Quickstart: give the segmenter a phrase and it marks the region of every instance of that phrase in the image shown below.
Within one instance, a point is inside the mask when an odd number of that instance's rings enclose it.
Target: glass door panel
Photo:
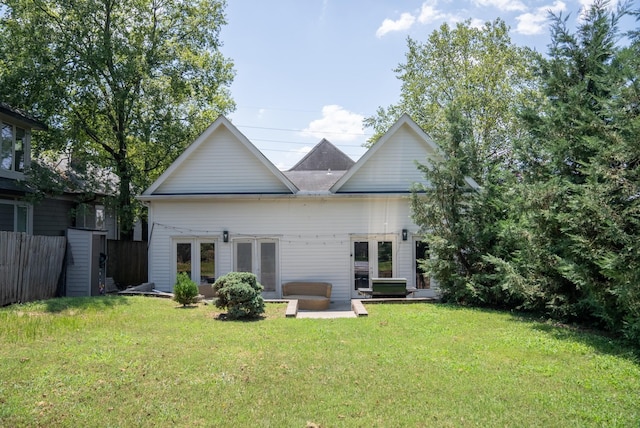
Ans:
[[[369,286],[370,273],[369,268],[369,245],[368,241],[357,241],[353,243],[353,256],[354,264],[353,268],[354,274],[354,289],[356,290],[360,288],[368,288]]]
[[[177,243],[176,248],[176,268],[178,274],[185,273],[191,278],[192,265],[191,248],[191,243]]]
[[[264,288],[264,292],[273,293],[277,292],[278,274],[278,263],[277,242],[272,239],[258,239],[254,240],[250,240],[235,242],[235,270],[239,272],[250,272],[255,274],[258,281]]]
[[[358,289],[371,287],[371,278],[390,278],[394,277],[394,240],[384,240],[382,236],[376,237],[372,237],[369,239],[365,238],[352,241],[353,273],[353,281],[352,296],[358,296]]]
[[[418,289],[430,289],[430,277],[426,273],[424,269],[420,265],[420,261],[426,259],[428,256],[429,258],[428,245],[425,241],[415,241],[415,272],[416,282],[415,287]]]
[[[253,246],[252,242],[237,242],[236,245],[236,271],[241,272],[253,272]]]
[[[391,241],[378,241],[377,244],[377,278],[393,278],[393,258],[392,256],[393,246]]]
[[[212,241],[208,243],[200,243],[200,284],[213,284],[215,281],[215,245]]]
[[[260,242],[260,275],[259,279],[264,288],[265,292],[276,292],[276,246],[275,242]]]

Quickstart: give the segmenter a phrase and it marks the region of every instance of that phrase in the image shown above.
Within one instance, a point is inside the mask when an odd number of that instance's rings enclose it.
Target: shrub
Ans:
[[[257,282],[257,278],[254,274],[246,272],[231,272],[215,280],[213,287],[217,294],[216,307],[227,310],[227,316],[232,319],[256,317],[265,312],[264,301],[261,294],[263,286]]]
[[[197,285],[190,278],[186,273],[182,272],[183,273],[178,274],[176,282],[173,289],[174,293],[174,300],[180,303],[184,306],[197,302],[197,297],[199,292]]]

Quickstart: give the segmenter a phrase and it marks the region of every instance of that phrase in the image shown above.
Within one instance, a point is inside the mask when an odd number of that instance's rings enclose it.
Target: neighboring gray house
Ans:
[[[107,230],[110,239],[118,239],[115,217],[109,214],[104,203],[105,193],[87,192],[77,180],[74,186],[64,186],[65,190],[57,194],[34,199],[35,190],[26,173],[30,167],[37,167],[31,156],[31,131],[46,129],[46,125],[24,113],[4,103],[0,103],[0,230],[7,231],[24,232],[29,234],[55,236],[65,235],[67,228],[72,227]],[[51,169],[57,180],[74,182],[72,174]]]
[[[417,169],[416,161],[425,162],[438,156],[437,147],[426,133],[408,116],[404,115],[356,163],[324,139],[290,171],[279,171],[227,118],[219,117],[139,198],[149,207],[149,279],[160,290],[171,291],[178,272],[186,272],[197,282],[208,282],[231,271],[247,271],[255,273],[265,288],[264,297],[281,298],[281,284],[290,281],[326,281],[333,285],[332,300],[345,300],[359,296],[358,288],[369,288],[372,277],[400,277],[408,279],[408,285],[418,288],[417,296],[435,296],[438,288],[419,269],[416,261],[429,255],[410,213],[409,191],[413,183],[424,182],[424,175]]]

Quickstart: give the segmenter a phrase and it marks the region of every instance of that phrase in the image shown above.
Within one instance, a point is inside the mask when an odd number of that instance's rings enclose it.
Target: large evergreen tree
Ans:
[[[227,113],[234,108],[228,89],[234,75],[231,62],[220,53],[219,33],[224,21],[224,0],[200,0],[193,2],[178,0],[96,0],[0,0],[0,99],[31,112],[45,120],[51,128],[50,134],[34,140],[35,152],[51,149],[56,152],[70,151],[77,163],[89,163],[118,176],[117,205],[123,234],[128,237],[136,214],[137,206],[133,197],[163,171],[196,135],[219,114]]]
[[[528,196],[520,206],[518,219],[524,239],[519,250],[529,255],[525,259],[513,257],[509,264],[515,273],[505,283],[519,277],[537,286],[539,307],[558,317],[592,323],[611,330],[625,332],[637,342],[640,338],[640,246],[637,238],[640,233],[640,182],[639,178],[640,152],[638,133],[638,86],[639,56],[637,35],[629,47],[621,47],[617,23],[629,11],[624,4],[611,12],[606,1],[596,1],[586,12],[575,34],[566,29],[566,20],[559,16],[554,18],[549,58],[541,61],[542,89],[546,98],[544,103],[527,115],[529,137],[518,146],[523,172],[522,195]]]
[[[507,212],[512,186],[516,178],[512,142],[522,134],[517,111],[538,98],[534,74],[528,65],[537,55],[529,50],[517,47],[510,40],[507,27],[502,20],[485,23],[483,28],[473,28],[469,22],[459,23],[453,29],[445,24],[431,34],[424,44],[409,38],[407,61],[396,69],[402,84],[401,102],[386,109],[380,108],[375,116],[365,122],[379,134],[403,112],[409,113],[425,131],[433,137],[441,149],[441,159],[419,165],[428,185],[416,187],[412,199],[412,209],[415,222],[421,226],[432,256],[424,258],[424,265],[441,286],[445,298],[469,304],[502,305],[506,295],[496,286],[496,268],[483,259],[488,254],[501,254],[506,251],[497,238],[502,220]],[[472,189],[465,177],[470,177],[481,185],[480,192]]]

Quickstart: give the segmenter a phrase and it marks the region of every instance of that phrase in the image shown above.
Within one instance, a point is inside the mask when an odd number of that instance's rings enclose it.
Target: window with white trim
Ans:
[[[197,284],[214,284],[217,270],[216,245],[215,239],[205,238],[180,238],[174,240],[173,248],[174,256],[174,270],[176,276],[181,273],[185,273]]]
[[[0,170],[24,173],[25,163],[25,155],[27,143],[28,132],[24,129],[6,122],[0,122]]]

